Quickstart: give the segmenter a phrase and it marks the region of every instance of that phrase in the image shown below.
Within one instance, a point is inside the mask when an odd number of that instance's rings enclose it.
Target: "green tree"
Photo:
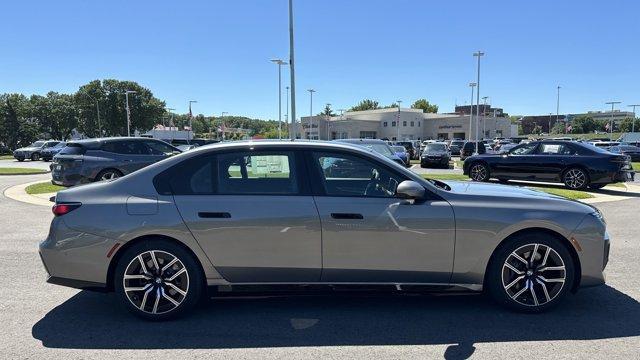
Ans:
[[[423,98],[424,99],[419,99],[414,102],[411,106],[411,108],[416,109],[422,109],[424,113],[437,113],[438,111],[438,106],[434,104],[430,104],[427,100]]]
[[[353,106],[349,111],[357,111],[372,110],[379,109],[379,103],[376,101],[368,99],[361,100],[357,105]]]
[[[534,134],[538,135],[542,133],[542,127],[539,125],[537,124],[533,127],[532,134]]]
[[[591,117],[587,115],[581,115],[574,118],[572,122],[572,133],[589,133],[595,130],[600,130],[601,126],[598,122]]]
[[[622,120],[619,125],[619,131],[622,132],[630,132],[633,130],[639,131],[638,130],[638,124],[639,126],[638,120],[640,119],[635,119],[629,117]],[[634,130],[633,124],[634,120],[635,120],[635,128]]]
[[[38,138],[39,131],[37,121],[29,117],[31,108],[28,98],[21,94],[2,94],[0,97],[0,142],[12,149],[27,145]]]
[[[326,104],[322,112],[317,115],[331,116],[335,116],[331,107],[331,104]]]
[[[564,122],[558,121],[553,126],[551,130],[551,134],[564,134],[565,132],[565,127]]]

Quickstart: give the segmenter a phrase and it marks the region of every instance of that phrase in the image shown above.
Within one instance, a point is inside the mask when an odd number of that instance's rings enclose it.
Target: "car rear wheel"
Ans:
[[[31,156],[31,160],[34,161],[35,161],[39,160],[39,156],[40,157],[38,153],[33,153]]]
[[[118,170],[116,169],[105,169],[100,172],[96,177],[96,181],[102,181],[115,179],[120,177],[124,175]]]
[[[485,182],[489,180],[490,176],[489,171],[489,169],[487,165],[482,163],[475,163],[471,165],[469,172],[470,178],[475,181]]]
[[[589,184],[589,179],[587,173],[583,169],[579,168],[571,168],[564,172],[563,178],[563,182],[567,188],[578,190],[585,189]]]
[[[126,250],[117,263],[114,279],[114,289],[121,302],[129,311],[138,316],[150,320],[165,320],[181,316],[193,309],[200,299],[204,286],[204,278],[194,257],[178,245],[166,240],[154,240],[137,244]]]
[[[530,234],[518,237],[498,249],[494,255],[487,272],[488,289],[493,299],[503,305],[515,310],[525,312],[538,312],[546,310],[558,304],[561,300],[573,286],[575,268],[571,255],[567,249],[557,238],[544,234]]]

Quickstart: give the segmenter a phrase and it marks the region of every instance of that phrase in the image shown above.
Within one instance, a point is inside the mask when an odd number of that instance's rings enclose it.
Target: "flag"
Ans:
[[[184,128],[183,129],[187,131],[191,131],[191,127],[189,126],[184,126]]]
[[[610,127],[609,123],[607,122],[605,125],[605,130],[607,130],[608,131]]]
[[[567,132],[571,132],[572,130],[572,125],[568,125],[567,128]]]

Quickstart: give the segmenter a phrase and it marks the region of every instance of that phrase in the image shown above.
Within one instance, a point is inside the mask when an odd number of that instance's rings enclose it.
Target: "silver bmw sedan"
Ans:
[[[399,165],[364,148],[342,143],[291,141],[250,141],[205,146],[167,159],[120,178],[63,190],[56,195],[50,232],[38,249],[51,283],[85,289],[114,291],[124,307],[145,319],[162,320],[188,313],[209,290],[230,291],[312,285],[333,289],[342,285],[375,287],[399,292],[436,289],[464,290],[489,293],[498,303],[523,312],[539,312],[552,307],[578,288],[603,284],[610,243],[603,216],[591,206],[529,189],[484,183],[426,180]]]

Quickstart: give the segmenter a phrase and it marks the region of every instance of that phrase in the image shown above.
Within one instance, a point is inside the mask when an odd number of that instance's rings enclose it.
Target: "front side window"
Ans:
[[[383,166],[372,161],[346,154],[322,153],[313,153],[314,161],[321,173],[321,180],[324,191],[327,196],[348,196],[371,197],[394,197],[399,183],[405,179],[401,176],[388,170]]]
[[[576,153],[570,146],[563,144],[541,144],[539,153],[545,155],[573,155]]]
[[[151,155],[172,155],[175,150],[175,149],[167,144],[164,143],[159,141],[145,141],[145,143],[148,147]]]

